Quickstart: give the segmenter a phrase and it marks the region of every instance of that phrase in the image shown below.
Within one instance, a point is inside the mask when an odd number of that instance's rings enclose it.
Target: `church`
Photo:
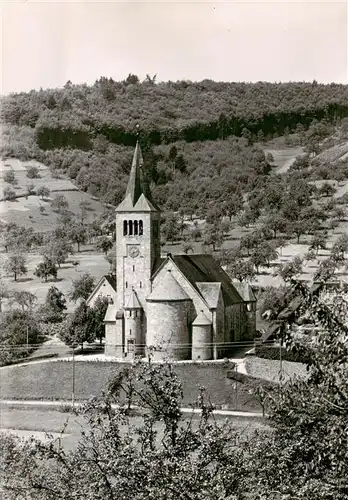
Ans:
[[[108,291],[109,305],[104,319],[105,329],[105,355],[121,359],[132,359],[136,356],[152,356],[152,360],[210,360],[228,356],[232,347],[242,341],[253,340],[256,332],[256,299],[250,286],[246,283],[234,283],[210,254],[161,256],[160,231],[160,210],[151,196],[150,190],[143,174],[143,163],[140,145],[137,141],[133,158],[130,175],[124,199],[116,209],[116,280],[103,277],[91,295],[91,300],[95,300],[98,295],[105,295],[104,289]]]

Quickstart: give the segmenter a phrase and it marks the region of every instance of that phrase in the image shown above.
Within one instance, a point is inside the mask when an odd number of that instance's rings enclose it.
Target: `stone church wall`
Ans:
[[[159,350],[153,352],[153,359],[158,360],[168,356],[169,359],[176,360],[182,360],[190,358],[189,319],[191,305],[191,301],[171,302],[153,302],[149,301],[147,309],[147,346],[153,346]]]

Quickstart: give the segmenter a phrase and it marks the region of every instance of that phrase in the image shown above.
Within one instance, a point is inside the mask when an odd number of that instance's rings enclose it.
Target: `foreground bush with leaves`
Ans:
[[[110,384],[108,393],[98,401],[94,400],[85,405],[81,413],[88,421],[75,451],[65,452],[57,439],[45,444],[35,440],[24,442],[8,436],[2,437],[2,486],[8,500],[34,499],[143,500],[343,500],[348,498],[348,363],[347,328],[336,313],[301,285],[296,292],[303,294],[303,304],[323,330],[314,343],[302,344],[284,330],[284,341],[297,353],[304,349],[308,360],[308,378],[295,379],[268,395],[270,431],[240,433],[227,422],[215,421],[212,408],[201,389],[198,400],[201,413],[197,419],[184,417],[180,409],[183,397],[182,386],[169,364],[136,363],[133,367],[123,370]],[[142,408],[142,423],[136,426],[132,424],[133,404]]]

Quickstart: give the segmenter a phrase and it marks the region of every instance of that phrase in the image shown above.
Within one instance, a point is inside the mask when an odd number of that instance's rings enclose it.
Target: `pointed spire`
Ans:
[[[130,211],[135,208],[147,211],[158,211],[159,209],[152,199],[147,179],[144,171],[143,164],[144,164],[139,140],[139,132],[136,133],[137,140],[134,152],[130,174],[128,183],[124,199],[116,209],[118,212]]]
[[[141,175],[141,170],[143,163],[143,159],[138,138],[137,141],[134,153],[133,158],[130,175],[126,191],[125,198],[129,197],[130,195],[133,206],[134,206],[140,197],[143,192],[142,182]]]

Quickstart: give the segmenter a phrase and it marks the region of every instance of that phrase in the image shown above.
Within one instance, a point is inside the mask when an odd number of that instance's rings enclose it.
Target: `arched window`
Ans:
[[[129,220],[131,221],[128,221],[128,233],[129,235],[133,235],[133,221]]]
[[[127,235],[128,231],[128,224],[127,220],[124,220],[123,223],[123,234],[124,236]]]
[[[139,220],[139,235],[143,235],[143,221],[141,220]]]
[[[133,223],[134,227],[134,235],[138,235],[138,222],[136,219]]]

